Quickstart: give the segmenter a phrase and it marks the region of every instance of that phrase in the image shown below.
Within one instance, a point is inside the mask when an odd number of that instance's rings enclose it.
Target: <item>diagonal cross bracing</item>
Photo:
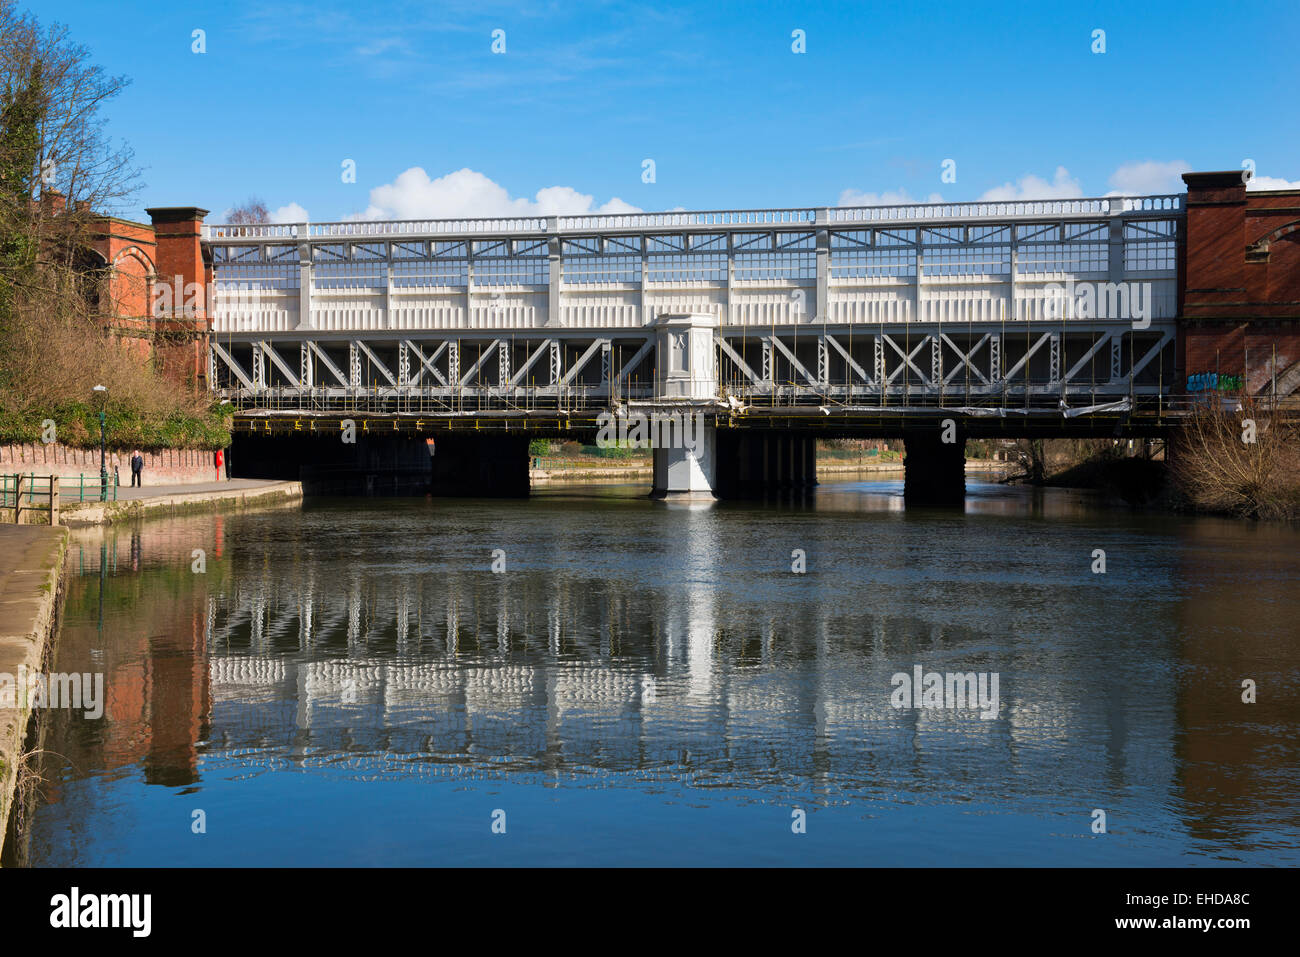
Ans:
[[[263,354],[269,357],[272,363],[277,367],[294,388],[301,388],[301,383],[299,378],[281,358],[276,352],[270,343],[266,341],[258,343]]]
[[[563,377],[559,384],[566,387],[585,367],[593,355],[609,340],[601,339],[596,339],[585,351],[578,360]]]
[[[418,385],[425,369],[444,387],[448,386],[448,381],[437,368],[435,364],[444,351],[448,349],[448,340],[443,340],[432,354],[427,357],[413,340],[403,340],[408,349],[413,352],[421,365],[412,381],[411,385]]]
[[[353,340],[359,348],[370,360],[372,364],[387,380],[390,386],[398,386],[397,380],[386,366],[361,339]]]
[[[811,387],[815,389],[819,387],[818,381],[799,361],[794,354],[775,334],[769,337],[772,343],[787,359],[798,373],[802,375]]]
[[[250,390],[254,388],[252,381],[239,364],[214,338],[211,343],[213,351],[239,380],[244,386]]]
[[[991,338],[991,334],[986,333],[966,354],[944,333],[940,333],[940,339],[951,347],[958,357],[959,363],[943,380],[944,385],[950,383],[960,372],[963,366],[969,368],[981,381],[985,385],[989,385],[989,381],[973,363],[972,358]]]
[[[652,338],[647,340],[633,356],[623,367],[618,374],[616,378],[616,383],[621,385],[642,361],[655,347],[655,340]]]
[[[310,349],[321,361],[336,379],[340,385],[346,388],[351,386],[348,379],[317,343],[313,341],[308,341],[308,345]]]
[[[848,351],[838,342],[834,336],[828,335],[825,338],[829,345],[837,351],[845,361],[857,374],[864,382],[870,385],[875,385],[872,377],[868,376],[866,372],[859,363],[854,360]]]

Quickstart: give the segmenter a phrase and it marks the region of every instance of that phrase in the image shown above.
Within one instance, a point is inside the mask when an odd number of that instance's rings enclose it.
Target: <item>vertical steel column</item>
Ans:
[[[312,264],[312,247],[308,241],[308,227],[306,223],[295,227],[300,241],[299,248],[299,315],[297,329],[308,329],[313,327],[312,316],[313,271]]]
[[[473,312],[474,265],[473,254],[473,239],[465,238],[466,265],[465,319],[462,328],[471,328],[475,327]]]
[[[923,255],[923,227],[917,227],[915,231],[915,254],[914,258],[915,280],[915,310],[914,317],[916,321],[924,321],[923,308],[924,297],[922,293],[923,271],[924,260]]]
[[[727,260],[727,274],[726,303],[722,320],[723,324],[731,324],[736,321],[733,314],[735,269],[734,233],[729,230],[726,234]]]
[[[386,257],[385,266],[385,327],[391,329],[397,326],[393,313],[393,264],[392,243],[384,243]]]
[[[815,257],[816,267],[816,300],[814,321],[826,322],[829,312],[830,251],[829,210],[824,207],[815,211],[816,235],[815,241],[816,247]]]
[[[646,325],[652,318],[649,311],[650,307],[647,299],[648,279],[648,244],[645,236],[639,236],[638,240],[641,250],[641,265],[639,287],[639,324]]]
[[[562,258],[562,241],[558,234],[558,216],[552,216],[547,218],[547,228],[549,235],[547,240],[548,256],[548,286],[546,327],[555,327],[563,325],[562,316],[562,283],[563,279]]]
[[[1017,313],[1018,255],[1017,235],[1018,227],[1015,223],[1009,223],[1008,228],[1010,236],[1009,248],[1009,275],[1008,306],[1007,312],[1003,317],[1003,321],[1010,319],[1014,321],[1017,317]]]
[[[1119,282],[1124,279],[1125,271],[1124,242],[1124,222],[1122,217],[1125,202],[1123,197],[1112,197],[1109,201],[1108,244],[1108,281]]]

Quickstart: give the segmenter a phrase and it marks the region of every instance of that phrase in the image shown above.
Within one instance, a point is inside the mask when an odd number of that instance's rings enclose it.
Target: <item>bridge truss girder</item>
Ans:
[[[213,340],[208,361],[214,384],[239,408],[333,408],[341,405],[398,407],[409,402],[488,408],[587,408],[626,398],[650,397],[652,386],[646,377],[652,372],[653,338],[622,333],[553,336],[540,333],[533,336],[459,336],[278,337]]]
[[[1078,321],[1065,323],[910,324],[770,328],[720,327],[714,336],[719,399],[765,406],[825,404],[931,405],[1024,403],[1038,405],[1077,404],[1077,400],[1163,395],[1173,390],[1173,323],[1156,323],[1143,330],[1117,321]],[[608,408],[629,400],[655,400],[656,344],[652,332],[541,330],[530,336],[399,336],[378,332],[362,337],[284,336],[213,340],[209,362],[223,395],[243,409],[335,408],[344,405],[400,409],[405,404],[491,409]]]

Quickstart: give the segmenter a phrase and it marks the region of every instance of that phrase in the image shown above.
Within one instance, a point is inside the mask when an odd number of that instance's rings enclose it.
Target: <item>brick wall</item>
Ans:
[[[1296,389],[1300,359],[1300,190],[1248,191],[1239,171],[1185,174],[1188,189],[1184,279],[1180,317],[1179,366],[1184,378],[1209,373],[1242,377],[1245,392],[1269,395],[1277,379],[1280,397]]]
[[[58,475],[62,479],[75,481],[80,474],[98,482],[100,455],[98,450],[73,449],[56,443],[48,444],[36,443],[20,445],[0,445],[0,473],[32,473],[38,475]],[[145,462],[142,474],[142,486],[189,484],[215,481],[214,452],[197,450],[163,450],[156,452],[142,452]],[[121,485],[129,485],[131,480],[129,460],[131,451],[108,450],[106,460],[110,478],[116,463]]]
[[[189,297],[173,298],[170,311],[159,312],[153,319],[158,330],[199,334],[188,341],[155,345],[154,360],[165,374],[177,381],[206,382],[207,283],[211,280],[211,268],[205,261],[201,241],[203,219],[209,211],[196,207],[153,207],[148,209],[156,239],[156,269],[159,282],[165,282],[183,293],[187,285],[194,285],[196,293],[192,306],[186,306]]]
[[[1275,373],[1279,378],[1300,358],[1300,328],[1269,323],[1257,325],[1245,322],[1190,327],[1184,330],[1185,374],[1190,376],[1208,373],[1243,376],[1247,392],[1269,395]]]

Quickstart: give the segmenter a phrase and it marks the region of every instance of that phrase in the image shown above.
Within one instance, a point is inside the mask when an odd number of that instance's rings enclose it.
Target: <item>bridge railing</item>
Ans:
[[[398,414],[475,415],[489,413],[569,412],[601,410],[622,399],[652,398],[655,390],[649,385],[623,384],[612,393],[608,385],[575,384],[560,387],[522,385],[509,389],[495,387],[381,386],[357,387],[320,387],[262,386],[258,388],[225,388],[218,390],[219,398],[229,402],[234,412],[299,412],[303,413],[386,412]]]
[[[1184,194],[1165,194],[1144,196],[851,206],[620,213],[555,216],[356,221],[286,224],[208,224],[203,227],[203,239],[212,243],[251,240],[318,239],[409,235],[524,234],[592,231],[603,232],[793,225],[857,222],[924,222],[938,220],[973,220],[1109,216],[1118,213],[1180,213],[1184,208]]]

